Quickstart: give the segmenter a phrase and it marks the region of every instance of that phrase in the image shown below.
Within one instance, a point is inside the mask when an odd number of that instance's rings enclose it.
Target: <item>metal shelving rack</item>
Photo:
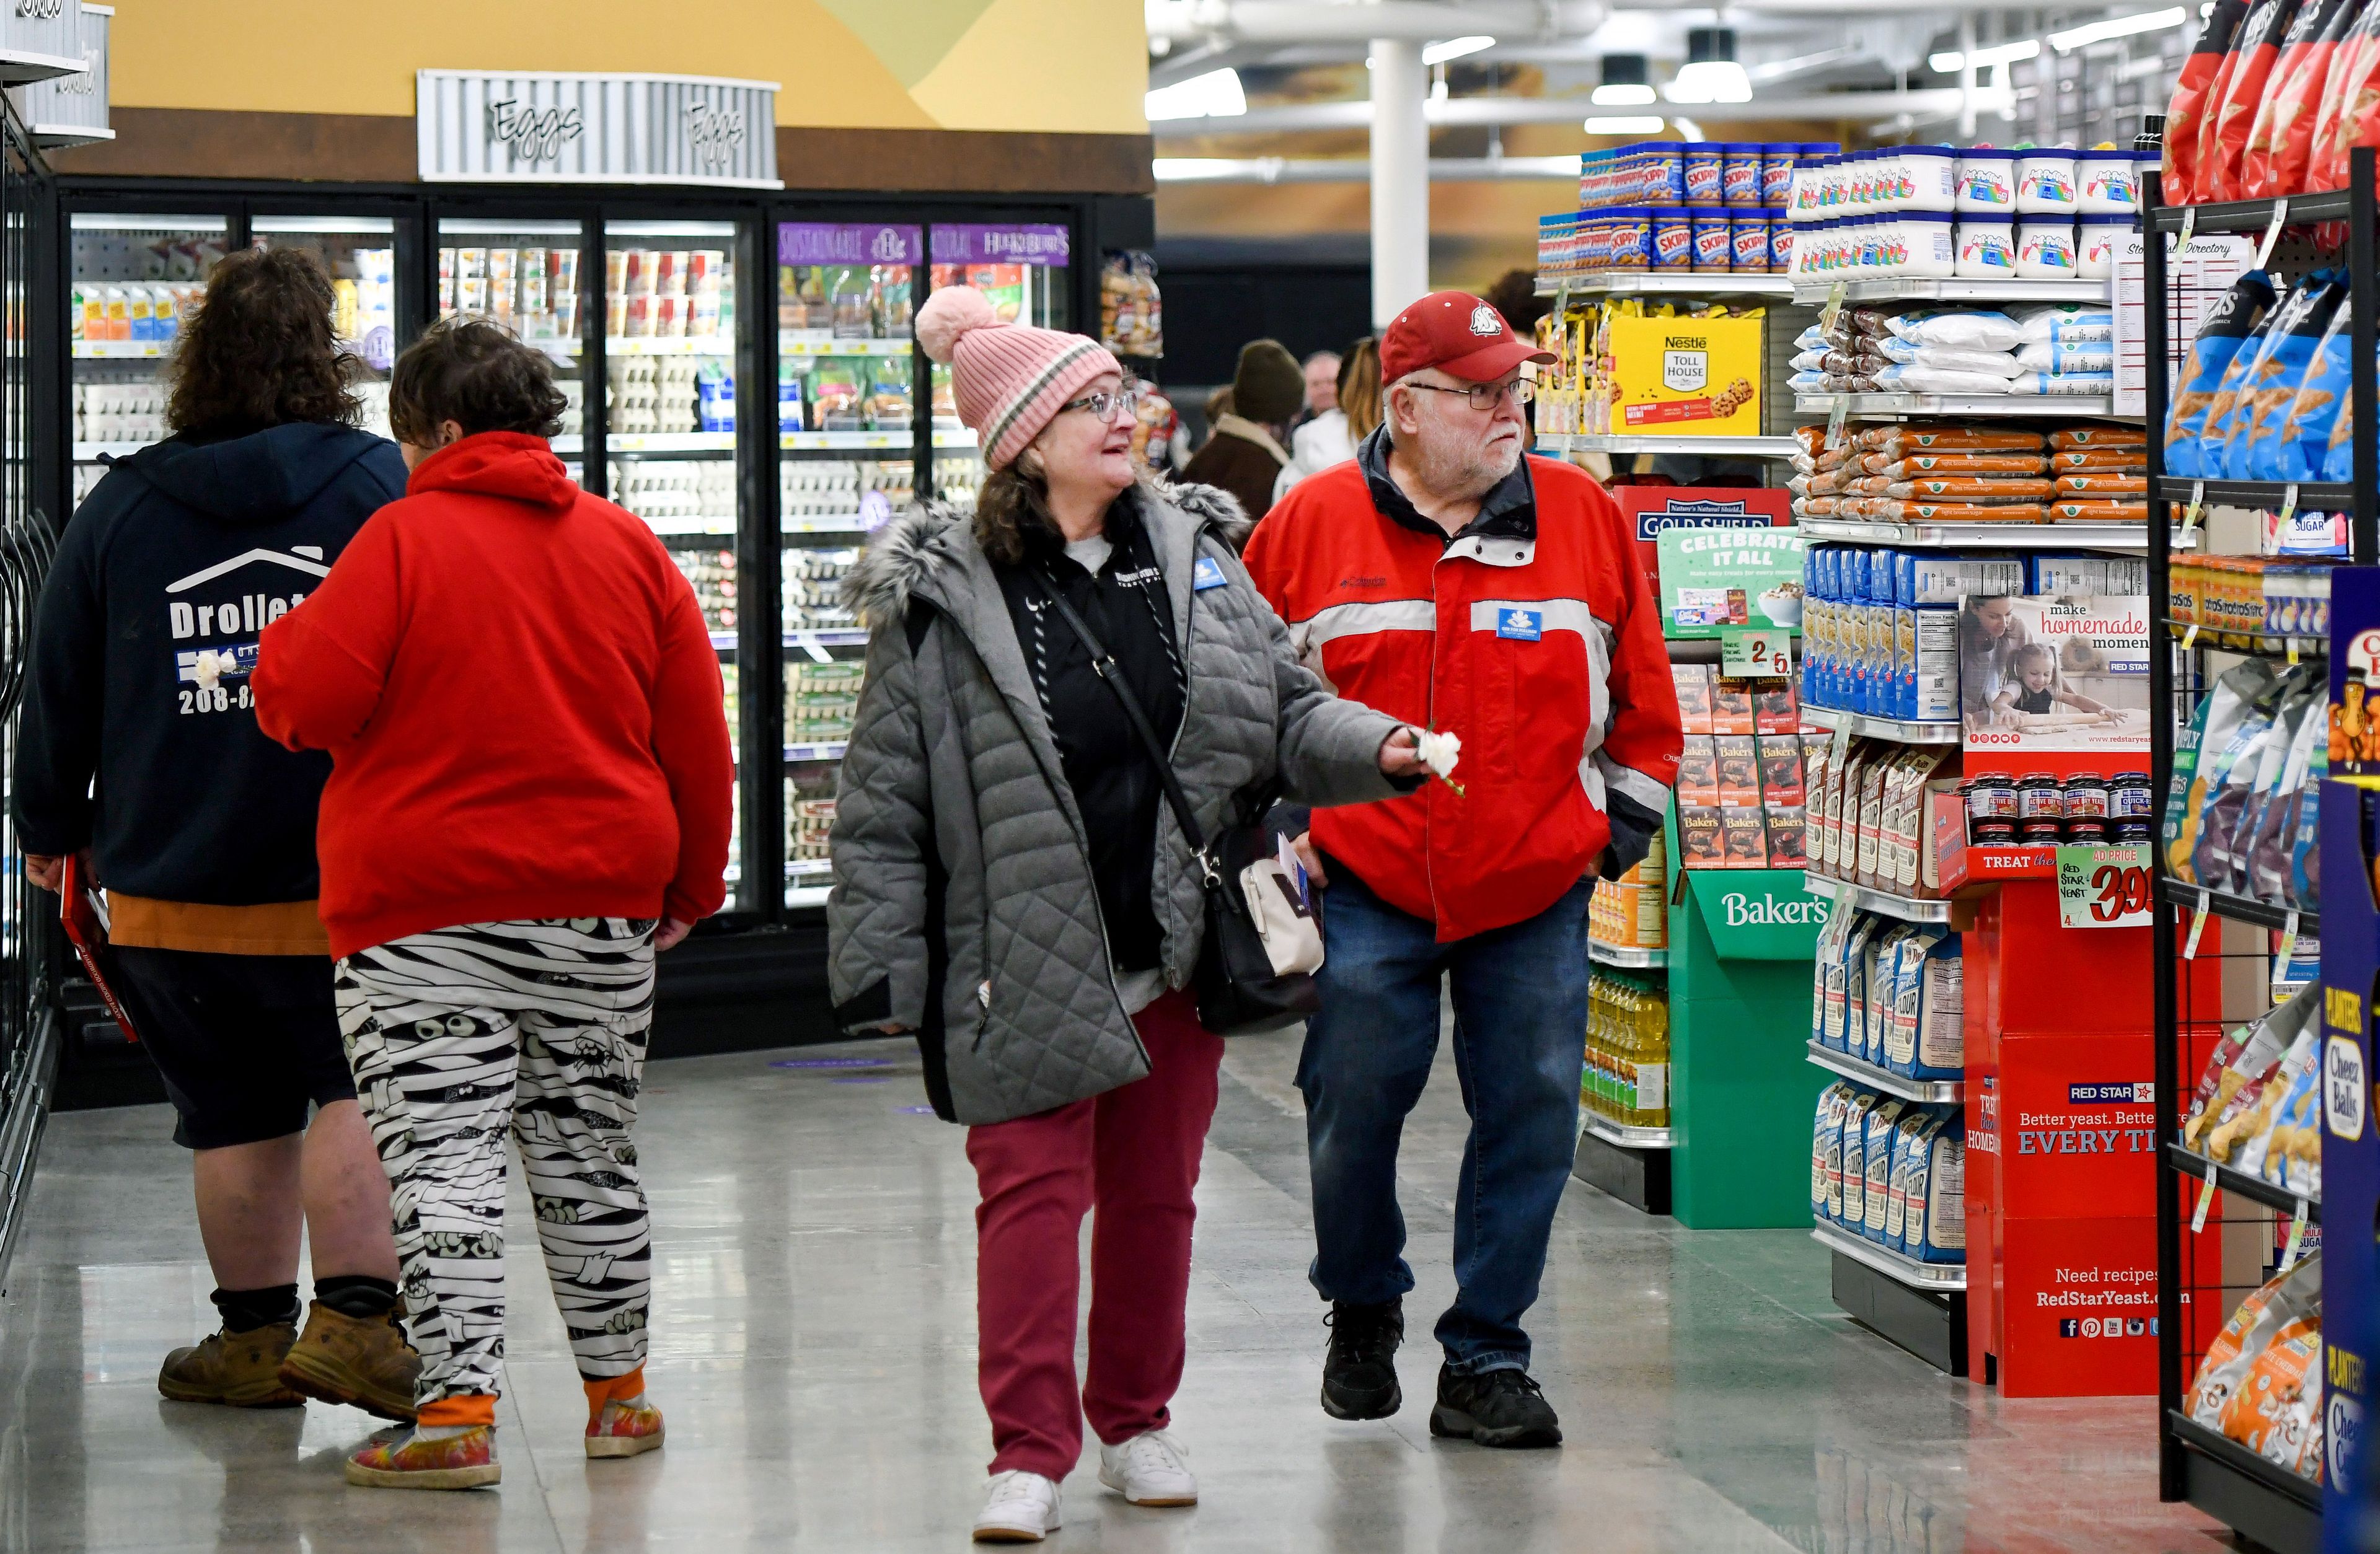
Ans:
[[[2210,1165],[2178,1144],[2182,1100],[2198,1075],[2185,1071],[2183,1044],[2192,1030],[2221,1022],[2192,1008],[2180,919],[2185,911],[2282,932],[2317,933],[2318,915],[2205,892],[2159,876],[2152,918],[2153,1008],[2159,1151],[2169,1172],[2157,1195],[2160,1499],[2191,1503],[2279,1554],[2311,1554],[2322,1542],[2322,1490],[2190,1420],[2180,1410],[2199,1359],[2194,1341],[2212,1334],[2212,1318],[2200,1315],[2186,1328],[2184,1250],[2192,1199],[2204,1191]],[[2143,246],[2147,423],[2159,431],[2167,421],[2168,392],[2168,266],[2162,233],[2272,234],[2289,226],[2338,221],[2346,224],[2350,318],[2351,431],[2357,454],[2352,480],[2343,486],[2187,480],[2165,475],[2161,434],[2150,437],[2149,577],[2152,619],[2169,620],[2177,510],[2197,504],[2279,508],[2286,504],[2349,512],[2351,562],[2367,565],[2380,559],[2375,456],[2375,237],[2380,236],[2372,148],[2350,152],[2350,188],[2313,195],[2192,207],[2159,207],[2154,174],[2146,189],[2153,239]],[[2151,654],[2153,789],[2161,795],[2169,790],[2175,761],[2175,731],[2204,651],[2249,654],[2260,650],[2230,641],[2182,641],[2160,627],[2160,650]],[[2213,1184],[2245,1200],[2296,1213],[2299,1201],[2258,1180],[2214,1167]],[[2319,1203],[2307,1203],[2301,1211],[2317,1219]]]

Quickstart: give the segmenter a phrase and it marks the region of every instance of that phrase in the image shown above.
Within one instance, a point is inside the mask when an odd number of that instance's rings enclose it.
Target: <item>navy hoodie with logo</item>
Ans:
[[[98,880],[112,890],[153,899],[231,906],[308,900],[317,897],[316,812],[331,758],[285,748],[259,731],[249,687],[261,629],[312,592],[355,533],[380,506],[405,494],[407,473],[395,443],[344,425],[293,423],[221,440],[170,439],[115,463],[68,522],[37,609],[11,799],[19,846],[31,855],[62,855],[91,846]]]

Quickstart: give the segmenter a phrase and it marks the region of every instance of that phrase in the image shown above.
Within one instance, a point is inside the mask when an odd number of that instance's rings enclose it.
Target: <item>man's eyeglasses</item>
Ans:
[[[1127,415],[1135,416],[1142,395],[1137,387],[1111,391],[1096,391],[1062,405],[1060,411],[1081,409],[1088,411],[1102,421],[1110,420],[1119,408]]]
[[[1463,395],[1473,411],[1491,411],[1507,393],[1516,406],[1529,404],[1534,398],[1535,385],[1532,381],[1523,379],[1500,383],[1475,383],[1458,387],[1410,382],[1402,386],[1439,393]]]

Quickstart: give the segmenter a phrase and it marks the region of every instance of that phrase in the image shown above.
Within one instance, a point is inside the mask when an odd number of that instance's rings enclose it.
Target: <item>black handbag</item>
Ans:
[[[1235,887],[1245,870],[1272,855],[1263,826],[1246,819],[1222,827],[1211,841],[1202,832],[1160,739],[1101,641],[1057,589],[1037,574],[1027,573],[1088,651],[1094,668],[1116,697],[1159,774],[1163,791],[1201,874],[1205,930],[1192,984],[1200,1025],[1220,1037],[1278,1030],[1311,1017],[1319,1008],[1318,990],[1309,971],[1278,972],[1244,895]]]

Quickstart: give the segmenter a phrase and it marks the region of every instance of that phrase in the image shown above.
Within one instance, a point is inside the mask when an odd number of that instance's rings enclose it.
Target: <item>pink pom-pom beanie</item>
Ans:
[[[986,296],[972,287],[953,286],[934,292],[915,318],[915,333],[932,360],[951,365],[954,398],[962,423],[976,431],[989,468],[1008,467],[1065,405],[1102,374],[1122,373],[1120,362],[1107,350],[1087,336],[1001,322]]]

